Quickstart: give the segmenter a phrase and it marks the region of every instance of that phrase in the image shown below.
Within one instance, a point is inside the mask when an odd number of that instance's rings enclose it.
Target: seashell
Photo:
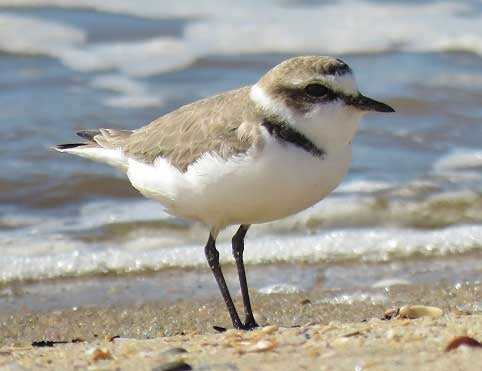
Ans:
[[[423,317],[438,317],[443,314],[443,310],[437,307],[428,306],[420,305],[406,305],[401,307],[398,314],[398,317],[402,318],[415,319]]]
[[[267,340],[261,340],[246,349],[247,352],[264,352],[269,351],[275,348],[277,344],[274,342]]]
[[[482,348],[482,344],[478,341],[476,339],[466,336],[461,336],[455,338],[449,342],[449,343],[445,349],[446,352],[456,349],[461,346],[471,347],[478,348]]]

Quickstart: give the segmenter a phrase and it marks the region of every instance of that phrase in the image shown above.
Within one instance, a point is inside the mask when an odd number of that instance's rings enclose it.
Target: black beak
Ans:
[[[389,112],[396,112],[393,108],[388,105],[359,94],[358,96],[354,97],[347,103],[363,111]]]

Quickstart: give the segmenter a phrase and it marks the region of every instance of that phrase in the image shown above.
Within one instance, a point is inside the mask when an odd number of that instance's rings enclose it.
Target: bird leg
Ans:
[[[237,329],[245,329],[245,327],[241,321],[235,307],[231,297],[219,264],[219,253],[216,248],[215,244],[215,240],[212,234],[210,233],[208,241],[205,247],[205,253],[209,266],[211,269],[217,282],[219,288],[221,292],[229,313],[234,327]]]
[[[241,225],[236,233],[232,239],[232,247],[233,255],[235,259],[237,267],[243,301],[244,306],[245,318],[245,325],[244,325],[246,329],[252,329],[258,326],[254,318],[251,306],[248,289],[243,259],[244,245],[244,239],[250,225]]]

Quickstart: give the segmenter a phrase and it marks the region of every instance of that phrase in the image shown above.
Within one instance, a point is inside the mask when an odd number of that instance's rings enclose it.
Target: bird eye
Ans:
[[[310,84],[306,86],[304,90],[305,90],[306,94],[312,97],[318,97],[329,96],[332,94],[331,90],[323,85],[319,84]]]

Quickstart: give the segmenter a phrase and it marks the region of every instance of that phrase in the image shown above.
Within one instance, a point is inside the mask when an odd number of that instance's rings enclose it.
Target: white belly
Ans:
[[[351,160],[351,145],[327,151],[327,155],[322,159],[292,145],[281,144],[276,141],[269,141],[259,153],[252,151],[247,155],[225,161],[216,156],[207,155],[188,168],[187,172],[182,173],[162,159],[158,159],[153,165],[147,165],[130,159],[127,174],[134,187],[147,197],[155,199],[165,206],[169,213],[185,218],[197,220],[219,229],[232,224],[251,224],[267,222],[282,218],[300,211],[317,203],[338,185],[348,170]]]

